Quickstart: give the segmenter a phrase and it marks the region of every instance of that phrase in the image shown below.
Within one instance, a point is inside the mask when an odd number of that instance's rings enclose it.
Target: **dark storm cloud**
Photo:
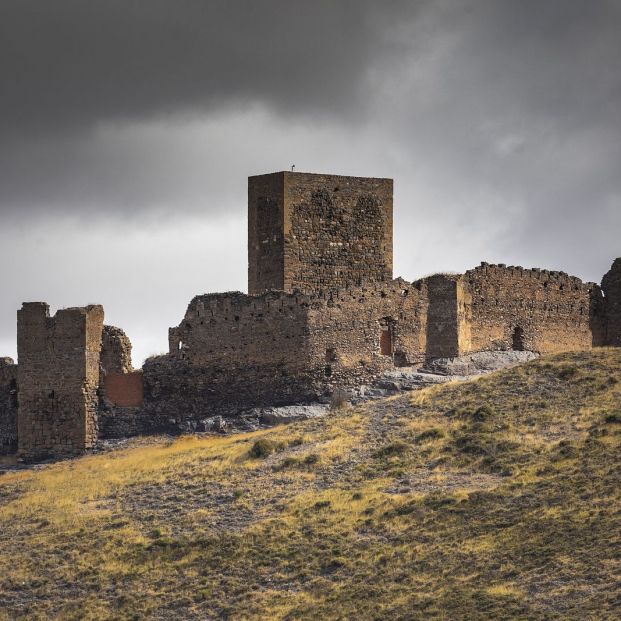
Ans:
[[[237,101],[263,100],[284,111],[338,111],[356,99],[361,78],[375,57],[394,51],[395,43],[389,35],[396,22],[413,16],[422,2],[353,0],[298,2],[287,0],[103,0],[97,1],[71,0],[2,0],[2,16],[0,20],[0,73],[3,77],[3,96],[0,100],[1,131],[25,133],[86,127],[99,120],[134,118],[187,111],[199,112],[211,106]]]
[[[22,300],[48,299],[54,305],[102,302],[114,320],[138,337],[138,357],[166,348],[166,328],[178,322],[187,300],[196,292],[243,287],[245,276],[245,176],[298,164],[298,169],[395,177],[395,265],[397,273],[411,279],[438,270],[464,270],[484,260],[560,269],[597,281],[621,251],[621,0],[314,0],[0,0],[0,262],[9,266],[0,311],[0,355],[14,351],[15,310]],[[167,295],[166,310],[158,302],[145,317],[144,300]]]
[[[415,169],[433,168],[450,191],[476,193],[482,183],[532,203],[530,188],[538,187],[551,201],[576,197],[575,178],[581,173],[580,198],[617,190],[621,116],[621,84],[619,79],[621,4],[618,0],[553,0],[526,2],[522,0],[425,1],[321,0],[306,2],[287,0],[113,0],[85,2],[81,0],[0,0],[0,209],[4,214],[64,211],[132,214],[155,210],[159,204],[178,203],[181,211],[208,207],[214,214],[225,206],[233,181],[217,167],[218,154],[234,139],[240,151],[253,150],[255,164],[245,168],[226,162],[237,183],[249,171],[261,171],[268,164],[272,141],[255,142],[235,128],[235,116],[259,105],[280,119],[283,132],[297,122],[308,123],[310,136],[330,123],[353,136],[371,127],[380,129],[369,151],[402,153],[400,166]],[[166,135],[154,136],[130,125],[149,123],[172,127],[183,119],[218,119],[231,125],[230,135],[206,136],[204,150],[183,149]],[[198,170],[193,161],[203,158],[206,170]]]

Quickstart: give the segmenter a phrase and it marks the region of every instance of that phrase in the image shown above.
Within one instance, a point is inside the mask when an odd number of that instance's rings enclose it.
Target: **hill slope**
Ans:
[[[549,357],[463,384],[443,385],[337,412],[325,418],[246,435],[137,441],[134,447],[31,470],[5,473],[0,479],[0,619],[468,619],[619,619],[621,606],[621,350],[608,349]]]

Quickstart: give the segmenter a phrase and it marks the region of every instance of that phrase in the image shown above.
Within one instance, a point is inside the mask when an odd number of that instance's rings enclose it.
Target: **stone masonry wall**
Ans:
[[[17,367],[11,358],[0,358],[0,455],[10,454],[15,452],[17,448]]]
[[[149,359],[144,365],[145,411],[151,425],[165,427],[189,419],[198,419],[216,414],[233,414],[254,404],[267,406],[308,400],[314,397],[306,370],[308,355],[308,298],[301,294],[273,292],[252,296],[235,292],[198,296],[192,300],[180,325],[169,330],[170,354]]]
[[[479,267],[466,272],[462,278],[468,297],[466,308],[466,320],[470,326],[470,342],[464,341],[460,347],[460,354],[485,350],[521,349],[547,353],[576,349],[588,349],[600,343],[602,298],[600,288],[593,283],[584,283],[579,279],[560,272],[483,264]]]
[[[303,173],[282,172],[249,178],[249,293],[259,293],[267,289],[300,290],[309,293],[335,288],[359,286],[367,282],[391,280],[392,276],[392,208],[393,180]]]
[[[18,453],[25,458],[36,458],[77,453],[93,446],[97,438],[97,393],[103,324],[103,308],[99,305],[59,310],[54,317],[50,317],[48,304],[41,303],[24,303],[18,314],[18,374],[19,396],[18,425]]]
[[[613,263],[611,268],[604,277],[602,281],[602,288],[605,294],[606,324],[606,331],[605,344],[615,346],[621,346],[621,258],[617,258]]]
[[[145,421],[155,427],[176,426],[185,420],[197,420],[215,415],[231,415],[253,407],[283,405],[314,400],[338,387],[346,387],[370,380],[396,365],[401,366],[420,362],[425,359],[426,291],[424,283],[412,285],[399,279],[383,283],[372,283],[362,287],[335,290],[311,297],[301,293],[271,292],[253,296],[237,293],[197,296],[190,304],[182,323],[169,331],[169,355],[149,359],[144,366],[145,400]]]
[[[464,288],[461,276],[457,275],[437,274],[424,279],[427,285],[428,297],[428,306],[426,336],[426,359],[443,358],[452,358],[460,355],[460,351],[469,345],[470,339],[470,326],[466,314],[467,303],[471,300]]]
[[[409,283],[401,278],[381,283],[370,283],[364,286],[330,291],[313,299],[309,316],[309,369],[317,385],[328,391],[337,387],[348,387],[367,382],[395,366],[405,366],[420,363],[425,359],[427,292],[424,283]]]

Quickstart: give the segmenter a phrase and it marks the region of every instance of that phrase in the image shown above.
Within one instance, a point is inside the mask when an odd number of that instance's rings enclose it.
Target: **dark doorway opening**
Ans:
[[[524,351],[524,333],[522,327],[516,326],[513,331],[512,344],[512,349],[516,351]]]
[[[388,356],[392,355],[392,337],[391,330],[389,326],[382,328],[380,336],[380,354]]]

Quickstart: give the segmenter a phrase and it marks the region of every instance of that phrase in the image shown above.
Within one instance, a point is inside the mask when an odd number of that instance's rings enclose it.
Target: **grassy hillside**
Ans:
[[[447,385],[339,411],[327,418],[251,434],[213,438],[184,437],[173,442],[142,440],[127,449],[0,476],[0,619],[446,619],[450,620],[503,619],[620,619],[621,607],[621,350],[606,350],[549,357],[468,383]]]

